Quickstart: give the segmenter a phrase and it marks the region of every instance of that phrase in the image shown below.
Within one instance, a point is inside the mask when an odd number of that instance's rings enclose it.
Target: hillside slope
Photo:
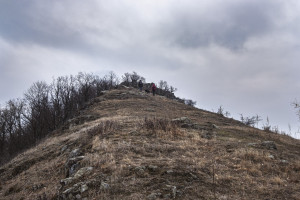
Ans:
[[[5,165],[0,168],[0,199],[156,199],[300,199],[300,141],[286,136],[266,132],[246,126],[239,122],[213,113],[194,108],[161,96],[154,97],[131,88],[125,88],[106,92],[92,102],[81,112],[79,116],[69,121],[62,129],[58,130],[35,147],[21,154]]]

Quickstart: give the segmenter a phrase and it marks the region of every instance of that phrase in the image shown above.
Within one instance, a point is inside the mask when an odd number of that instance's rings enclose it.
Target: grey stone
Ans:
[[[193,179],[198,179],[198,178],[195,174],[191,173],[189,173]]]
[[[201,137],[207,139],[212,139],[212,138],[216,137],[216,132],[212,131],[202,131],[202,133]]]
[[[193,129],[201,129],[202,128],[201,125],[197,124],[192,124],[191,127]]]
[[[212,127],[216,129],[220,129],[219,128],[217,125],[213,124],[212,123]]]
[[[153,165],[149,165],[148,167],[149,171],[155,172],[158,171],[158,167]]]
[[[73,188],[69,188],[67,189],[62,193],[66,195],[67,195],[72,192]]]
[[[81,149],[75,149],[69,154],[69,158],[73,158],[81,155],[82,154],[80,150]]]
[[[65,166],[65,169],[66,177],[72,176],[80,167],[80,164],[78,162],[85,158],[85,156],[79,156],[75,157],[69,158]]]
[[[160,196],[161,196],[161,193],[151,193],[151,194],[147,196],[147,199],[151,200],[155,200],[156,199]]]
[[[100,188],[106,190],[110,188],[110,185],[102,181],[101,184]]]
[[[256,143],[248,143],[248,146],[251,147],[256,147],[260,144]]]
[[[79,194],[77,194],[76,197],[76,199],[81,199],[81,195]]]
[[[187,117],[179,117],[181,118],[172,119],[172,122],[182,123],[191,124],[191,120]]]
[[[185,123],[181,125],[181,128],[192,128],[192,124],[189,124]]]
[[[286,160],[280,160],[280,162],[284,164],[287,164],[290,163]]]
[[[68,145],[66,145],[62,147],[61,150],[62,153],[68,149]]]
[[[145,111],[151,112],[155,112],[155,110],[151,108],[146,108]]]
[[[172,195],[175,200],[176,197],[177,190],[176,186],[173,186],[172,189]]]
[[[85,167],[80,169],[79,169],[74,176],[75,179],[79,178],[84,175],[90,173],[93,169],[93,167]]]
[[[128,133],[131,135],[139,135],[139,133],[135,130]]]
[[[86,157],[84,156],[76,156],[78,157],[73,157],[69,159],[69,162],[71,162],[75,163],[79,161],[84,159]]]
[[[68,196],[69,199],[73,200],[74,198],[74,196],[70,193]]]
[[[81,185],[80,192],[83,193],[88,190],[88,186],[85,184],[83,185]]]
[[[276,159],[275,158],[273,155],[269,155],[268,158],[272,159]]]
[[[262,146],[270,150],[276,150],[277,148],[277,147],[274,141],[265,141],[261,143]]]
[[[144,175],[145,171],[146,168],[143,166],[138,166],[135,168],[135,173],[136,171],[137,175],[141,176]]]
[[[165,173],[170,174],[174,173],[174,171],[173,170],[169,170]]]
[[[74,178],[72,177],[71,177],[64,179],[60,180],[60,184],[63,185],[67,185],[73,182]]]

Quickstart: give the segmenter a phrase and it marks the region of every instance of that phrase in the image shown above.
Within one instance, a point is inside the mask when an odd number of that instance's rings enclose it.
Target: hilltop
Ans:
[[[65,123],[63,127],[56,130],[38,145],[22,153],[0,168],[0,199],[177,199],[300,199],[300,141],[287,136],[272,133],[249,127],[238,121],[217,114],[192,107],[184,104],[175,99],[170,99],[163,96],[152,96],[132,88],[123,87],[119,89],[102,92],[102,95],[92,100],[80,111],[79,115]]]

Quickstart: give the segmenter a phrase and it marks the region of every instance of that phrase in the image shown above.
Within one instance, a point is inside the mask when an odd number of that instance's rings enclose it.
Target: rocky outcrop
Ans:
[[[274,141],[264,141],[260,143],[248,143],[248,146],[256,148],[261,148],[271,150],[277,150],[277,147]]]

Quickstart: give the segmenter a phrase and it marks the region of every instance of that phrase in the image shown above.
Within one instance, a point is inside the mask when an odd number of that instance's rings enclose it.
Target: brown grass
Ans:
[[[242,125],[238,122],[164,98],[141,94],[132,90],[116,90],[105,94],[102,100],[81,113],[85,114],[101,116],[99,119],[78,125],[47,139],[42,143],[18,156],[11,162],[0,168],[0,199],[57,199],[60,185],[60,180],[65,178],[64,169],[70,152],[76,148],[80,148],[83,152],[84,159],[80,162],[81,167],[93,167],[92,173],[82,177],[79,181],[95,180],[87,192],[81,195],[90,199],[146,199],[151,193],[160,193],[156,199],[293,199],[299,199],[300,175],[300,142],[285,136],[281,136],[277,134],[267,134],[262,131]],[[201,129],[182,129],[179,124],[173,123],[172,119],[183,116],[189,117],[193,123],[197,123]],[[248,147],[248,143],[259,142],[272,139],[277,145],[278,150],[271,150]],[[220,128],[214,130],[217,136],[210,140],[200,137],[212,123]],[[101,188],[101,182],[109,185],[108,189]],[[127,98],[118,99],[125,93]],[[18,173],[12,176],[12,172],[17,169]]]

